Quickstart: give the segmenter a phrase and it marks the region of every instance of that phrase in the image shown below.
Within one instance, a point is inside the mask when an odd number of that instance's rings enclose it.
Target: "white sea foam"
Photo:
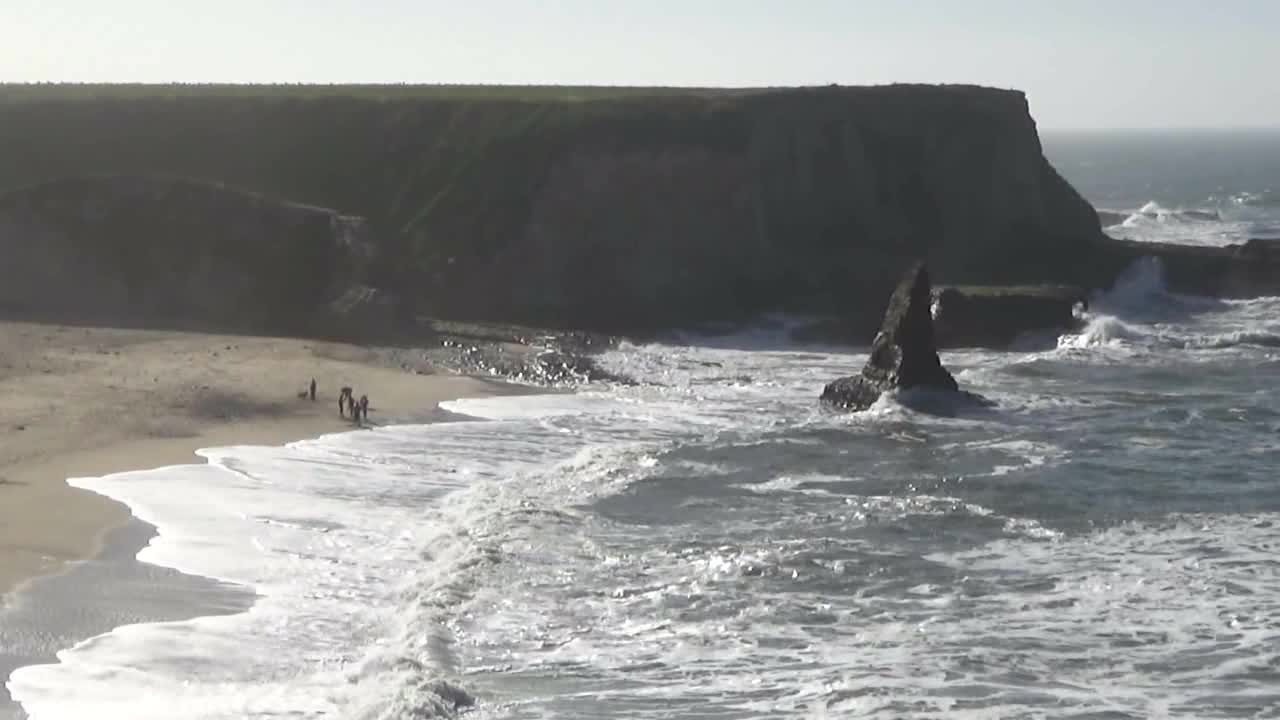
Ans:
[[[183,718],[326,717],[370,719],[447,716],[475,701],[478,717],[660,717],[695,711],[724,716],[997,717],[1051,715],[1066,704],[1092,713],[1196,714],[1198,700],[1217,691],[1232,704],[1266,690],[1247,673],[1275,658],[1276,566],[1268,559],[1280,517],[1174,514],[1081,530],[1078,514],[1056,522],[1052,507],[1111,488],[1122,497],[1157,481],[1140,469],[1177,448],[1156,442],[1167,434],[1189,443],[1225,415],[1240,446],[1232,468],[1203,468],[1229,484],[1275,456],[1274,434],[1244,436],[1250,413],[1274,423],[1264,397],[1231,395],[1182,415],[1152,403],[1131,436],[1120,457],[1107,456],[1110,430],[1093,426],[1129,409],[1128,386],[1091,373],[1115,345],[1139,371],[1207,350],[1175,350],[1169,340],[1256,330],[1278,306],[1271,300],[1161,311],[1169,298],[1148,265],[1094,307],[1131,330],[1043,353],[952,353],[945,358],[967,385],[998,400],[995,410],[937,418],[888,393],[868,414],[825,413],[815,400],[826,380],[855,371],[866,358],[852,353],[626,345],[602,358],[605,365],[646,382],[633,387],[596,386],[575,394],[486,398],[445,403],[445,409],[480,419],[328,436],[279,448],[219,448],[203,453],[211,463],[73,481],[125,502],[160,531],[140,559],[246,585],[261,595],[247,614],[124,627],[61,653],[58,664],[21,669],[9,686],[35,720],[67,718]],[[1111,460],[1105,485],[1072,485],[1088,468]],[[1251,345],[1238,350],[1251,363],[1263,362]]]
[[[782,475],[766,482],[743,484],[736,486],[754,493],[765,495],[777,493],[798,493],[819,496],[837,496],[841,494],[823,487],[829,485],[846,486],[850,483],[856,482],[856,478],[849,478],[820,474]]]
[[[1161,263],[1155,257],[1141,259],[1123,273],[1111,290],[1094,295],[1091,309],[1083,315],[1084,325],[1079,331],[1059,336],[1058,347],[1059,352],[1102,351],[1096,356],[1099,361],[1132,362],[1135,356],[1174,350],[1205,351],[1280,347],[1279,298],[1260,298],[1238,301],[1223,301],[1173,294],[1166,290]]]
[[[658,467],[652,452],[678,437],[742,428],[744,422],[726,407],[721,367],[699,361],[686,370],[677,356],[657,376],[676,387],[462,400],[442,405],[445,409],[485,420],[334,435],[281,448],[237,447],[201,451],[210,463],[74,480],[73,484],[119,499],[160,533],[138,557],[144,561],[245,585],[261,595],[249,613],[124,627],[60,653],[58,664],[22,668],[9,679],[9,689],[34,720],[75,717],[169,718],[178,703],[188,718],[265,717],[289,713],[319,716],[393,717],[442,711],[468,699],[449,660],[447,622],[442,614],[404,615],[404,597],[465,600],[467,574],[491,559],[475,539],[530,521],[531,497],[553,497],[556,505],[611,491]],[[771,405],[766,381],[733,384],[733,390]],[[556,468],[530,488],[511,479]],[[766,429],[776,421],[762,413],[744,424]]]
[[[268,717],[282,714],[328,716],[368,702],[365,681],[376,687],[379,679],[360,677],[368,653],[376,652],[402,609],[396,599],[407,578],[432,569],[418,554],[435,528],[420,521],[426,511],[460,488],[479,482],[496,480],[572,451],[556,429],[523,424],[521,433],[506,433],[501,422],[462,422],[334,435],[281,448],[235,447],[201,451],[210,463],[74,480],[74,484],[126,502],[137,516],[157,526],[159,534],[139,556],[140,560],[246,585],[262,595],[247,614],[119,628],[59,654],[59,664],[19,669],[8,682],[10,690],[32,718],[171,718],[177,706],[185,718]],[[563,397],[513,398],[507,415],[533,417],[530,405],[544,402],[543,417],[576,411]],[[392,696],[380,696],[371,704],[384,706]],[[433,669],[447,679],[450,667]]]
[[[1221,203],[1211,198],[1204,206],[1168,208],[1153,200],[1130,212],[1122,222],[1108,226],[1105,231],[1114,236],[1141,241],[1211,246],[1221,246],[1240,243],[1252,238],[1266,236],[1260,229],[1259,220],[1265,219],[1265,213],[1258,212],[1259,205],[1248,202],[1248,193]]]

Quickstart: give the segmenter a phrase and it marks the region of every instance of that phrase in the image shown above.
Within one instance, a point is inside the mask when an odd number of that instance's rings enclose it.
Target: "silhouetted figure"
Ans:
[[[359,412],[365,422],[368,422],[368,400],[367,395],[362,395],[359,401]]]
[[[316,396],[317,386],[316,382],[313,377],[310,382],[309,389],[309,397],[312,402],[316,401]]]
[[[348,400],[351,404],[353,417],[354,420],[354,401],[352,387],[341,387],[338,403],[340,417],[346,417],[346,411]]]

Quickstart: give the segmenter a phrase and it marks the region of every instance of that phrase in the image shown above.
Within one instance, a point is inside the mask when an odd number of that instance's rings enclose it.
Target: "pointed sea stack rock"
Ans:
[[[858,411],[867,409],[885,392],[900,388],[924,387],[958,392],[958,386],[954,378],[942,365],[937,352],[931,311],[932,288],[924,262],[919,262],[910,268],[893,293],[881,327],[873,342],[869,359],[859,375],[838,379],[826,386],[821,397],[823,403],[840,409]]]

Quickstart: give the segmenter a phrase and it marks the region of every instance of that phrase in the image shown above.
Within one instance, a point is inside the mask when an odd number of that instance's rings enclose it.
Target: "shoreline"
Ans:
[[[283,420],[213,427],[190,438],[144,440],[75,455],[65,467],[81,467],[100,459],[112,463],[128,456],[156,463],[69,476],[62,482],[69,492],[101,501],[124,516],[116,523],[104,526],[95,540],[95,551],[88,556],[67,561],[53,571],[24,578],[4,594],[0,617],[0,720],[20,720],[26,716],[20,705],[10,696],[7,683],[10,674],[23,667],[58,662],[58,653],[127,624],[179,621],[249,612],[261,597],[255,588],[140,560],[137,555],[162,534],[157,526],[134,513],[131,507],[96,491],[71,485],[71,478],[103,477],[114,473],[208,464],[197,450],[239,445],[282,447],[295,442],[361,430],[470,419],[439,408],[440,403],[456,399],[525,394],[523,386],[468,376],[450,375],[425,379],[431,386],[431,404],[413,412],[402,411],[381,422],[361,426],[307,415]],[[115,602],[80,604],[79,597],[93,596],[115,598]],[[121,616],[121,606],[129,608],[127,617]]]
[[[90,548],[84,555],[40,558],[41,567],[32,574],[22,575],[22,565],[15,571],[11,559],[0,566],[0,612],[7,606],[10,598],[21,593],[33,582],[65,572],[77,563],[101,555],[106,535],[137,518],[127,505],[110,497],[68,483],[73,478],[95,478],[120,473],[208,463],[197,451],[204,449],[242,445],[278,447],[323,436],[400,425],[410,425],[436,421],[429,416],[439,412],[438,403],[452,400],[510,394],[498,382],[458,375],[436,377],[427,381],[434,385],[473,391],[464,393],[448,392],[420,412],[359,426],[344,420],[307,415],[212,426],[192,436],[180,438],[146,438],[69,454],[58,458],[12,469],[6,475],[10,482],[27,483],[27,478],[38,478],[37,482],[56,482],[47,479],[61,475],[62,487],[41,488],[40,499],[67,503],[77,509],[71,512],[75,525],[62,528],[72,534],[82,528],[93,533]],[[11,553],[14,548],[0,547],[3,552]],[[0,517],[8,514],[0,509]]]
[[[10,674],[23,667],[59,662],[58,653],[123,626],[143,622],[164,622],[248,612],[260,597],[249,588],[139,561],[136,556],[159,534],[155,526],[132,515],[122,524],[104,533],[102,550],[93,557],[71,564],[61,572],[32,579],[10,595],[12,602],[3,612],[0,632],[0,720],[25,720],[25,711],[10,695],[8,684]],[[93,603],[82,603],[79,598],[95,596]]]
[[[371,426],[427,421],[443,400],[520,393],[520,385],[455,374],[417,374],[380,364],[377,352],[352,345],[304,340],[60,326],[0,322],[0,497],[0,608],[36,580],[62,573],[79,562],[102,555],[105,536],[134,517],[126,506],[96,493],[71,486],[66,480],[176,465],[203,464],[198,449],[232,445],[282,445],[323,435],[360,429],[336,414],[336,388],[349,385],[370,396]],[[319,385],[316,402],[298,396],[312,376]]]

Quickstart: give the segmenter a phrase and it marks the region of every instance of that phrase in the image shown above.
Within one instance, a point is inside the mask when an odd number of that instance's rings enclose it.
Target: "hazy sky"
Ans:
[[[1280,126],[1280,0],[369,0],[0,0],[0,81],[120,81],[525,83],[749,86],[840,83],[963,82],[1025,89],[1041,127]]]

